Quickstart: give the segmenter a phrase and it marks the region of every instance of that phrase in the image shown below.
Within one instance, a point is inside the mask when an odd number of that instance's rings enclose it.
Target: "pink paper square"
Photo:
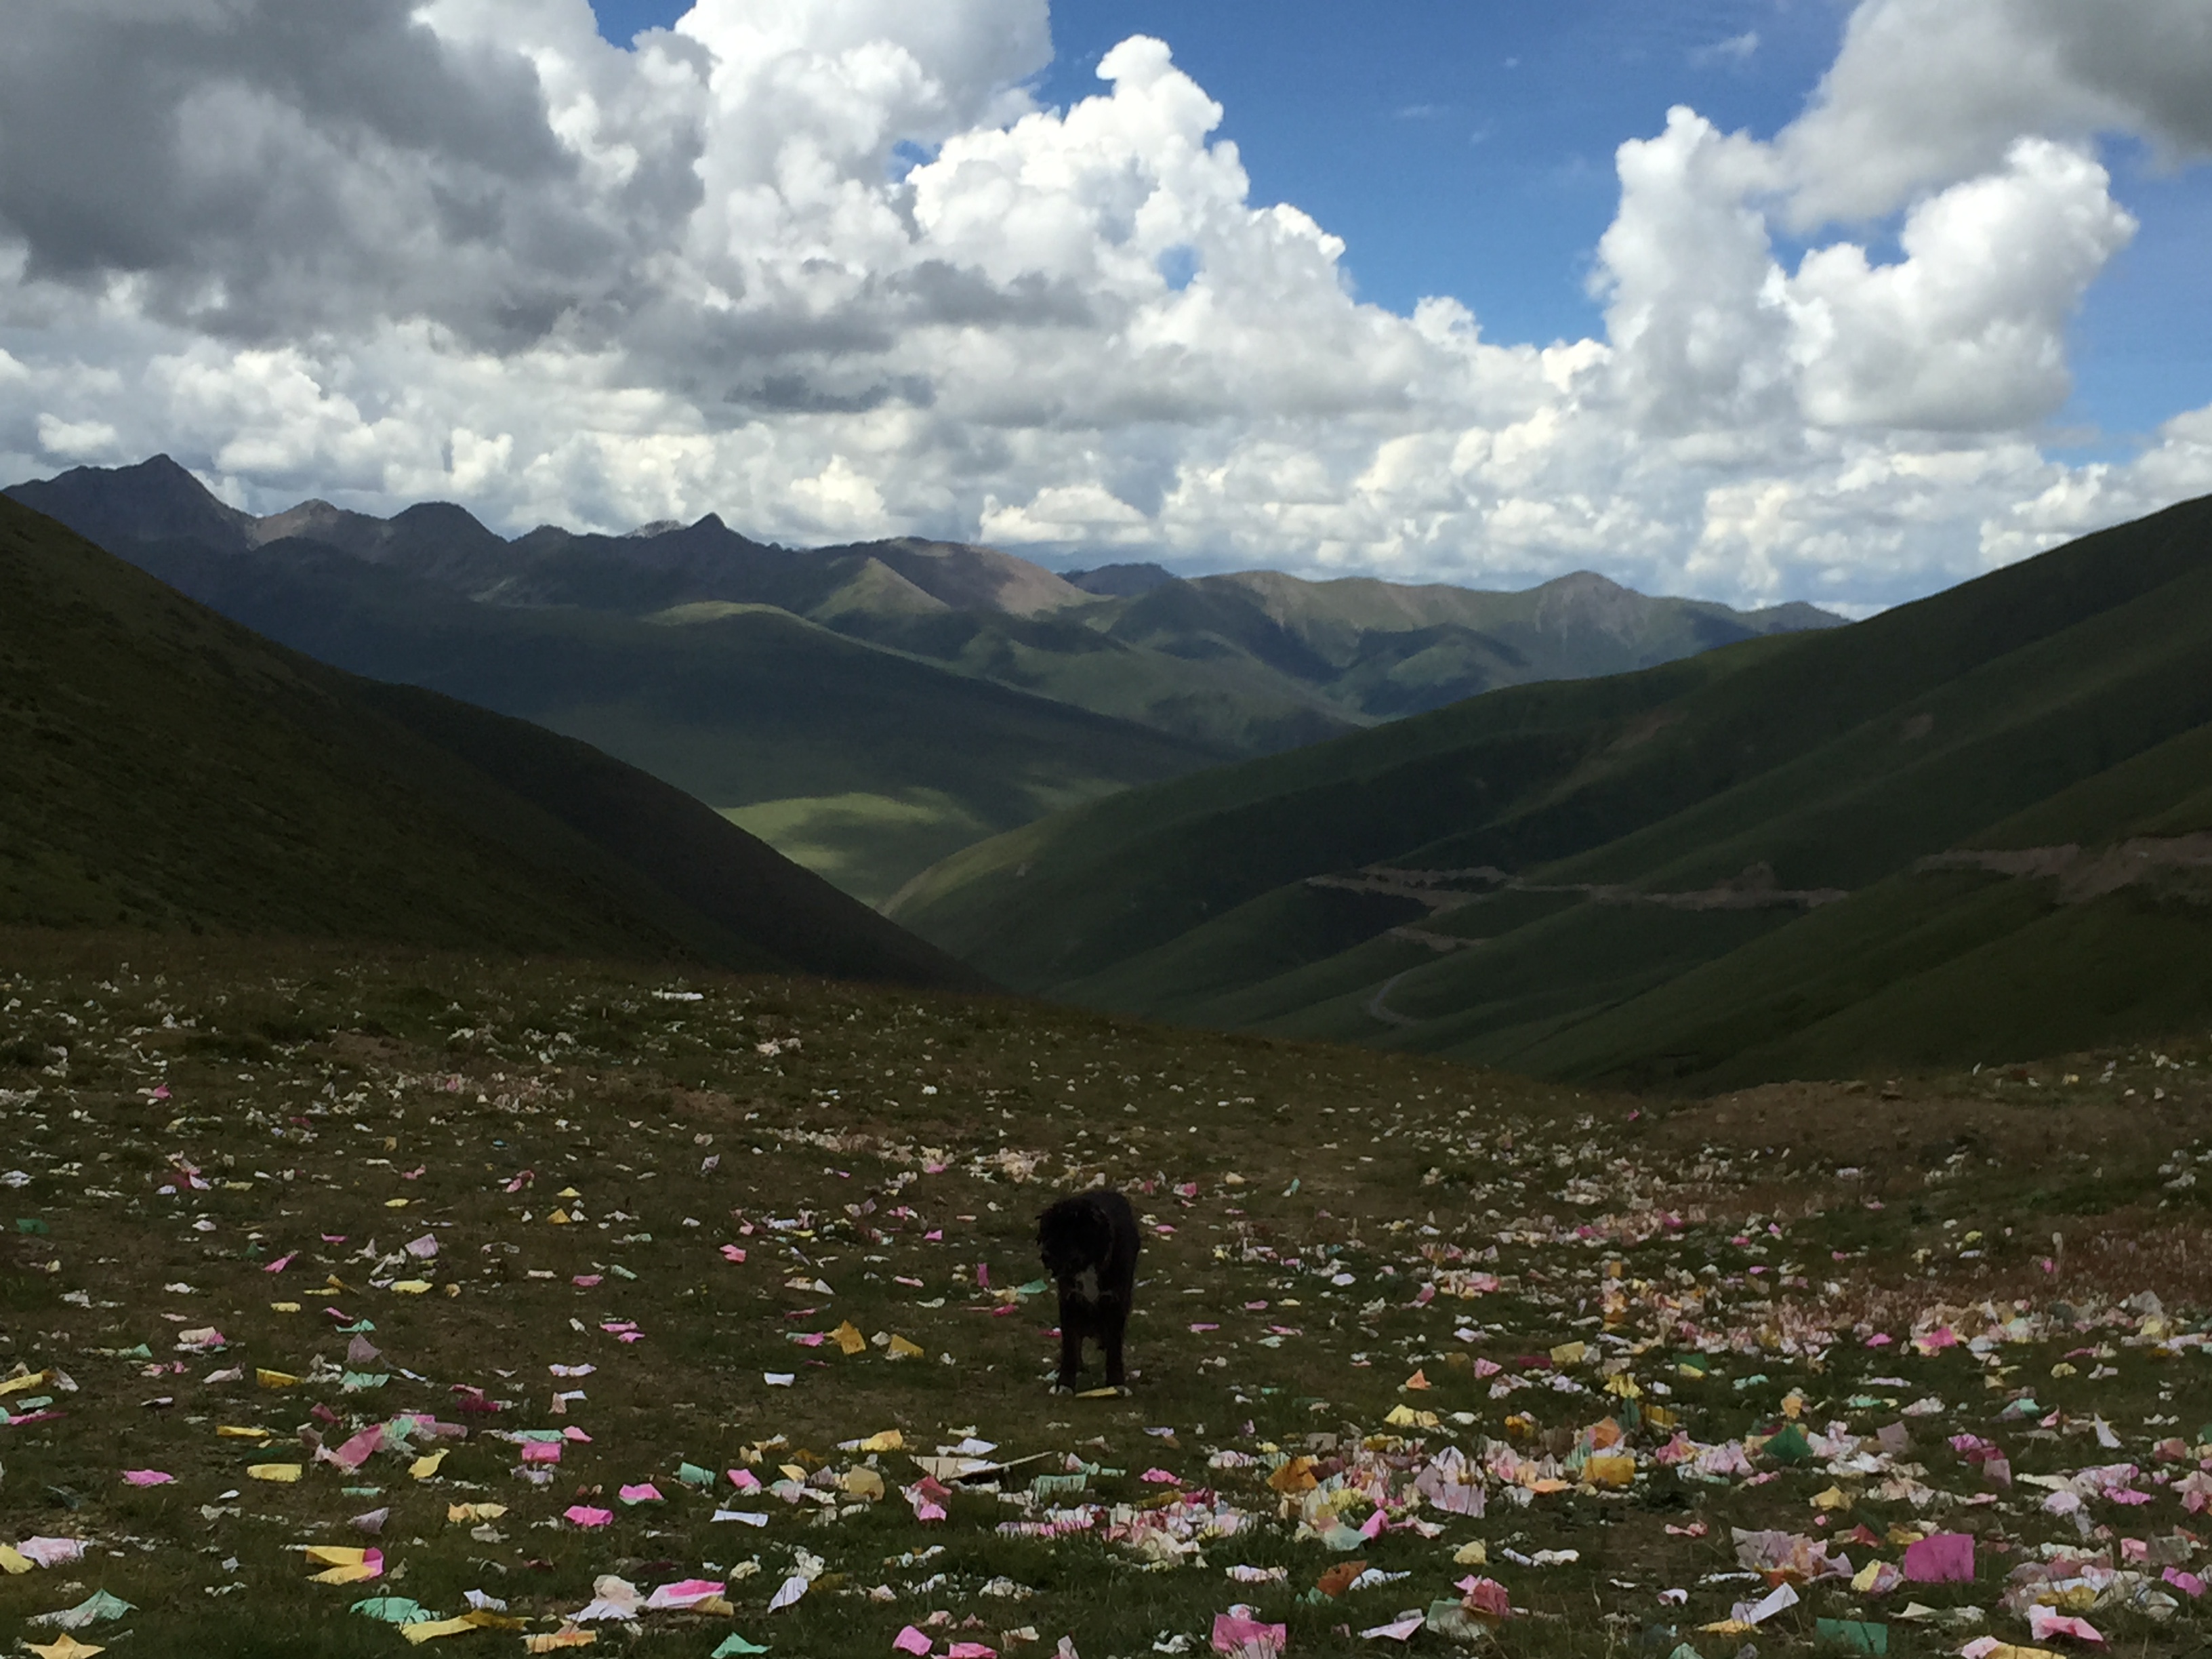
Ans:
[[[1236,1656],[1236,1659],[1257,1659],[1281,1654],[1287,1644],[1287,1624],[1267,1624],[1255,1620],[1224,1613],[1215,1616],[1210,1644],[1217,1653]]]
[[[725,1583],[720,1580],[688,1579],[659,1587],[653,1590],[645,1604],[649,1610],[685,1609],[723,1595]]]
[[[385,1431],[380,1425],[357,1432],[334,1450],[325,1454],[330,1461],[348,1472],[357,1470],[381,1445]]]
[[[2032,1639],[2040,1642],[2056,1635],[2063,1635],[2085,1642],[2101,1644],[2105,1639],[2100,1633],[2083,1619],[2062,1613],[2052,1608],[2038,1604],[2028,1607],[2028,1619]]]
[[[1975,1576],[1974,1540],[1970,1534],[1936,1534],[1908,1546],[1902,1564],[1905,1577],[1918,1583],[1972,1580]]]

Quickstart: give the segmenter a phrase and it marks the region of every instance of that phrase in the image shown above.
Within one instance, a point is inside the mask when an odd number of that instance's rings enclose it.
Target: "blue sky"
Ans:
[[[1719,126],[1769,138],[1798,114],[1836,54],[1849,7],[1834,0],[1561,0],[1539,6],[1496,0],[1052,0],[1053,64],[1036,85],[1040,100],[1061,107],[1098,92],[1098,58],[1131,33],[1156,35],[1225,111],[1219,135],[1237,142],[1256,200],[1290,202],[1348,243],[1344,263],[1361,297],[1405,313],[1424,295],[1449,295],[1468,304],[1493,341],[1540,344],[1599,333],[1601,308],[1587,288],[1593,252],[1620,204],[1615,148],[1660,131],[1671,105],[1687,103]],[[2139,230],[2089,292],[2070,333],[2075,395],[2052,422],[2046,447],[2069,459],[2124,453],[2169,416],[2212,398],[2212,167],[2163,167],[2138,141],[2116,137],[2104,145],[2116,199],[2136,216]],[[690,0],[594,0],[602,36],[617,44],[679,18]],[[1850,228],[1878,253],[1894,254],[1893,224]]]

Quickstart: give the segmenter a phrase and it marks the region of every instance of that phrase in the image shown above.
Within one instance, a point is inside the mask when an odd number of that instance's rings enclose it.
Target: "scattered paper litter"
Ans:
[[[83,1629],[94,1624],[116,1620],[134,1610],[133,1605],[101,1589],[72,1607],[32,1616],[27,1622],[33,1625],[70,1630]]]
[[[1284,1652],[1288,1638],[1287,1624],[1267,1624],[1241,1613],[1219,1613],[1214,1618],[1209,1642],[1213,1650],[1229,1659],[1276,1659]]]
[[[18,1542],[15,1547],[25,1558],[42,1567],[52,1567],[77,1561],[83,1557],[88,1546],[84,1540],[34,1534]]]
[[[647,1610],[686,1609],[722,1597],[726,1586],[720,1580],[690,1579],[659,1586],[651,1592],[644,1605]]]
[[[773,1613],[794,1604],[805,1595],[810,1587],[810,1580],[804,1574],[793,1573],[786,1577],[769,1603],[769,1612]]]
[[[611,1620],[627,1622],[635,1621],[640,1609],[641,1596],[637,1588],[617,1575],[602,1575],[594,1580],[594,1599],[583,1608],[568,1617],[575,1624]]]

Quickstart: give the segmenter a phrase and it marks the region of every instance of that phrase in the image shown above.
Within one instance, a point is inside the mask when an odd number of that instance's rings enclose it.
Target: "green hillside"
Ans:
[[[1226,754],[848,638],[773,605],[697,601],[647,617],[570,607],[478,604],[396,569],[364,563],[308,542],[276,542],[243,554],[160,543],[134,548],[138,563],[192,596],[295,648],[354,672],[422,686],[578,738],[674,784],[866,902],[884,898],[918,870],[969,842],[1108,793],[1217,763]]]
[[[693,793],[852,893],[875,902],[952,851],[1058,810],[1231,759],[1288,750],[1507,684],[1631,670],[1765,633],[1835,625],[1836,618],[1802,605],[1746,614],[1699,601],[1646,598],[1584,572],[1518,594],[1350,580],[1313,583],[1266,571],[1179,580],[1157,568],[1096,590],[991,548],[905,538],[799,550],[750,540],[712,515],[611,537],[544,526],[508,541],[451,503],[421,503],[384,520],[313,501],[258,519],[225,505],[167,456],[128,467],[77,469],[7,491],[270,637],[352,672],[423,685],[585,738]]]
[[[976,611],[851,611],[824,619],[846,634],[946,665],[962,672],[1209,745],[1224,759],[1277,752],[1357,730],[1374,722],[1364,711],[1334,702],[1326,690],[1240,650],[1179,652],[1173,642],[1131,642],[1112,630],[1109,605],[1025,617]]]
[[[977,984],[980,978],[731,826],[680,791],[570,739],[422,690],[365,683],[283,649],[198,605],[27,507],[0,501],[0,923],[325,937],[701,962],[945,985]]]
[[[2201,501],[2095,536],[1848,629],[1753,641],[1632,675],[1519,687],[1335,741],[1112,799],[965,850],[910,884],[891,914],[1006,982],[1114,1009],[1302,1036],[1357,1038],[1559,1076],[1701,1085],[1863,1065],[1971,1062],[2186,1025],[2212,1004],[2212,507]]]

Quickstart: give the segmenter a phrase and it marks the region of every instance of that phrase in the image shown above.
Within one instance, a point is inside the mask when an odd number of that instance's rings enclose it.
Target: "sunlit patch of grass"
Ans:
[[[881,903],[915,870],[991,833],[992,828],[960,801],[945,791],[918,787],[894,793],[846,793],[823,796],[787,798],[721,809],[723,817],[868,902]]]

